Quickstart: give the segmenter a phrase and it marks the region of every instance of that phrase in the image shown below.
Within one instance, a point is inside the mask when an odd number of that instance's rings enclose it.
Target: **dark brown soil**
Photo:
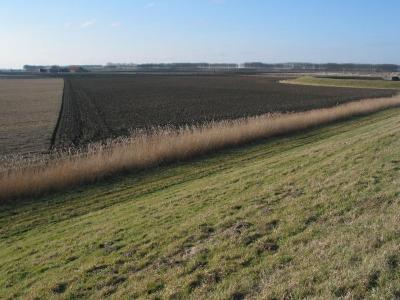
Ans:
[[[231,119],[262,114],[272,112],[303,111],[316,108],[327,107],[359,99],[386,96],[390,96],[395,92],[386,90],[361,89],[286,85],[278,83],[283,78],[276,78],[256,76],[225,76],[221,75],[209,76],[135,75],[114,75],[112,76],[84,76],[65,79],[65,86],[62,113],[54,136],[53,145],[59,147],[81,146],[88,143],[129,134],[131,130],[152,128],[156,126],[170,126],[174,127],[204,123],[213,120]]]

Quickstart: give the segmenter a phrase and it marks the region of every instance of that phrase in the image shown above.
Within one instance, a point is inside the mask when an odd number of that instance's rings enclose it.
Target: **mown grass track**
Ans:
[[[346,88],[379,89],[385,89],[400,90],[400,82],[373,78],[372,79],[364,78],[361,79],[356,77],[353,78],[349,77],[339,77],[341,76],[333,77],[321,77],[303,76],[298,78],[290,80],[284,80],[285,83],[301,85],[306,86],[334,87]]]
[[[337,297],[360,298],[396,298],[400,292],[400,236],[398,228],[400,153],[400,109],[392,109],[291,137],[278,138],[231,150],[189,163],[181,163],[87,187],[83,187],[13,206],[3,206],[0,215],[0,274],[0,298],[103,298],[236,298],[333,298]]]

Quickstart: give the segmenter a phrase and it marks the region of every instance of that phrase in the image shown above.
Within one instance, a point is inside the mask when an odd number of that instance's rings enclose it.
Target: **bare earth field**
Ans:
[[[0,79],[0,155],[17,154],[26,155],[34,153],[35,154],[49,150],[52,134],[59,114],[63,88],[63,79]]]
[[[396,92],[384,90],[304,86],[279,84],[281,78],[246,76],[230,76],[218,75],[214,76],[138,75],[124,75],[102,76],[91,75],[65,79],[64,99],[63,110],[55,138],[55,147],[80,146],[105,139],[129,135],[131,130],[144,129],[160,126],[178,127],[202,124],[214,121],[241,118],[269,113],[303,111],[319,108],[329,107],[360,99],[392,96]]]

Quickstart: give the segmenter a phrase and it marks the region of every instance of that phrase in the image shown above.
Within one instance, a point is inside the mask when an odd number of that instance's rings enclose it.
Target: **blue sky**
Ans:
[[[400,0],[168,0],[22,0],[0,0],[0,68],[12,67],[17,68],[25,64],[103,64],[109,62],[238,62],[251,61],[274,62],[341,62],[400,63]]]

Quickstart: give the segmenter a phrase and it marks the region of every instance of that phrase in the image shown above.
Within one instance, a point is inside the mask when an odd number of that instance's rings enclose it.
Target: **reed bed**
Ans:
[[[180,128],[176,130],[161,128],[150,133],[143,132],[135,133],[132,137],[89,146],[85,151],[65,153],[54,158],[26,166],[18,162],[17,167],[8,169],[0,174],[0,201],[7,201],[24,197],[33,198],[50,192],[63,190],[75,186],[94,182],[124,172],[144,169],[164,163],[179,160],[183,160],[228,147],[247,143],[259,139],[290,133],[358,115],[363,115],[387,108],[400,105],[400,95],[389,98],[370,99],[344,104],[329,108],[319,109],[304,112],[281,114],[269,114],[243,119],[212,122],[201,126]]]

